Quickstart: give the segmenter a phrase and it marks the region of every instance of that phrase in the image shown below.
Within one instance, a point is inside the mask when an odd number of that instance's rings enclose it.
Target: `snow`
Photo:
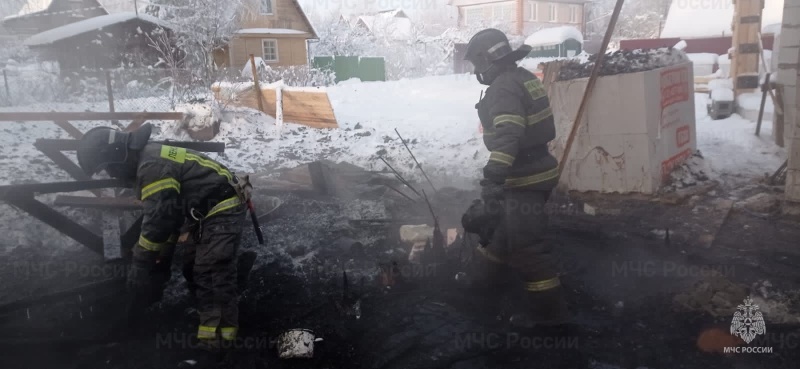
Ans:
[[[273,28],[248,28],[244,29],[241,29],[236,32],[238,34],[268,34],[279,35],[302,34],[306,34],[306,32],[298,30],[291,29]]]
[[[19,17],[34,13],[43,11],[49,8],[53,1],[54,0],[28,0],[22,7],[17,14],[12,16],[6,17],[6,19]]]
[[[709,81],[708,83],[708,87],[711,91],[712,90],[719,88],[734,89],[734,85],[732,79],[728,78],[724,78],[726,79],[714,79]]]
[[[673,48],[679,50],[683,50],[688,46],[685,40],[682,40],[677,43],[677,44],[673,46]]]
[[[358,17],[358,23],[362,23],[370,33],[384,35],[393,40],[410,40],[413,36],[413,25],[410,19],[405,17],[396,17],[397,12],[383,12],[376,15],[363,15]]]
[[[772,23],[774,24],[769,24],[764,26],[762,29],[762,33],[765,34],[773,34],[778,35],[781,33],[782,29],[782,23]]]
[[[732,1],[696,1],[681,0],[672,2],[660,38],[691,38],[729,36],[732,34],[731,25],[734,12],[734,6]],[[783,4],[785,0],[765,0],[762,16],[762,25],[766,28],[775,23],[782,23]]]
[[[734,93],[732,89],[724,88],[716,88],[711,91],[711,97],[713,101],[734,101]]]
[[[687,56],[692,62],[696,64],[713,65],[717,63],[719,57],[717,54],[709,53],[686,53]]]
[[[50,44],[57,41],[84,33],[101,29],[108,26],[129,21],[138,18],[146,22],[158,25],[162,27],[168,28],[169,24],[162,20],[146,14],[140,13],[137,17],[136,13],[128,12],[123,12],[95,17],[51,29],[32,36],[25,41],[25,45],[32,46]]]
[[[712,178],[725,181],[729,185],[752,183],[754,179],[763,177],[766,172],[774,172],[787,158],[786,150],[775,145],[772,135],[772,122],[765,120],[762,125],[760,136],[755,136],[755,123],[735,114],[726,119],[712,120],[707,114],[706,108],[708,101],[708,95],[697,93],[695,97],[696,123],[698,149],[702,154],[710,168]]]
[[[579,30],[570,26],[560,26],[556,27],[546,28],[538,31],[532,34],[525,39],[524,43],[531,46],[545,46],[559,44],[569,39],[573,39],[583,43],[583,36]]]
[[[478,129],[479,123],[474,107],[484,87],[472,75],[463,74],[384,82],[360,82],[353,80],[326,88],[341,128],[321,130],[288,123],[280,130],[274,119],[252,109],[227,107],[209,115],[220,119],[219,134],[213,141],[226,143],[225,153],[209,155],[237,172],[269,174],[279,169],[290,168],[315,160],[326,159],[336,162],[345,161],[369,170],[384,170],[384,165],[378,158],[383,155],[403,176],[421,183],[426,183],[394,131],[399,130],[436,186],[472,187],[476,184],[488,156]],[[766,172],[775,170],[786,158],[785,150],[774,145],[769,121],[764,121],[760,137],[754,136],[755,124],[737,115],[721,120],[711,120],[705,112],[709,94],[695,94],[698,147],[709,167],[709,176],[733,183],[752,183]],[[41,138],[69,138],[68,134],[51,122],[7,123],[0,126],[0,184],[63,181],[72,179],[34,148],[35,140]],[[32,235],[47,239],[57,248],[82,248],[45,225],[34,222],[9,221],[25,216],[4,204],[0,204],[0,231],[6,238],[4,245],[32,245]],[[107,102],[90,104],[48,104],[0,109],[6,111],[107,111]],[[154,140],[190,140],[182,122],[154,121]],[[169,99],[150,98],[133,100],[120,99],[116,103],[117,111],[136,111],[138,107],[147,106],[149,111],[169,111]],[[74,125],[81,131],[109,123],[74,121]],[[195,112],[197,117],[209,117],[208,110],[182,105],[179,109]],[[202,119],[192,124],[199,128],[209,121]],[[243,88],[237,84],[219,84],[224,87]],[[42,201],[52,201],[52,196],[41,196]]]
[[[736,100],[737,105],[740,109],[747,110],[759,111],[762,97],[762,92],[753,92],[751,93],[743,93],[738,96]],[[765,113],[774,113],[774,108],[771,97],[767,96],[765,107]]]

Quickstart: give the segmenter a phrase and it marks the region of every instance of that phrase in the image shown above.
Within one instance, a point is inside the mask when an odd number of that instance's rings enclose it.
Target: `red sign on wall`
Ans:
[[[692,153],[691,148],[687,148],[676,155],[668,159],[662,163],[661,168],[661,174],[662,182],[667,181],[669,175],[675,167],[682,163],[691,156]]]
[[[691,142],[690,131],[689,126],[682,126],[676,129],[676,144],[678,148],[680,148],[687,144]]]
[[[688,68],[678,68],[661,72],[661,103],[662,109],[673,104],[684,101],[688,101],[689,97],[689,85]]]

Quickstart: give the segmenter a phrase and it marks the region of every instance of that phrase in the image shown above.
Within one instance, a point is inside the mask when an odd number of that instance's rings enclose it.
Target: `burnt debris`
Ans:
[[[681,63],[689,60],[685,53],[679,50],[668,48],[662,48],[658,49],[621,50],[613,52],[607,54],[599,71],[600,76],[604,76],[647,71]],[[597,53],[588,58],[588,61],[584,62],[577,60],[571,60],[564,62],[560,69],[558,81],[564,81],[589,77],[597,59]]]

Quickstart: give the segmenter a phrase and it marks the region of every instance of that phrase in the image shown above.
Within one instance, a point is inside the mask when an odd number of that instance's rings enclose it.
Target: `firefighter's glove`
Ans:
[[[502,184],[498,184],[489,180],[484,179],[480,182],[482,189],[481,193],[481,197],[484,202],[498,201],[504,199],[504,188]]]

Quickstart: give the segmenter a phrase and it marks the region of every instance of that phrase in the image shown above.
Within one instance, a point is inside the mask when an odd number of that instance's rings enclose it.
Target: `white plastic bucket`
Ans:
[[[278,349],[279,357],[283,359],[294,358],[313,358],[314,349],[315,335],[313,331],[306,329],[292,329],[281,334],[278,340]]]

